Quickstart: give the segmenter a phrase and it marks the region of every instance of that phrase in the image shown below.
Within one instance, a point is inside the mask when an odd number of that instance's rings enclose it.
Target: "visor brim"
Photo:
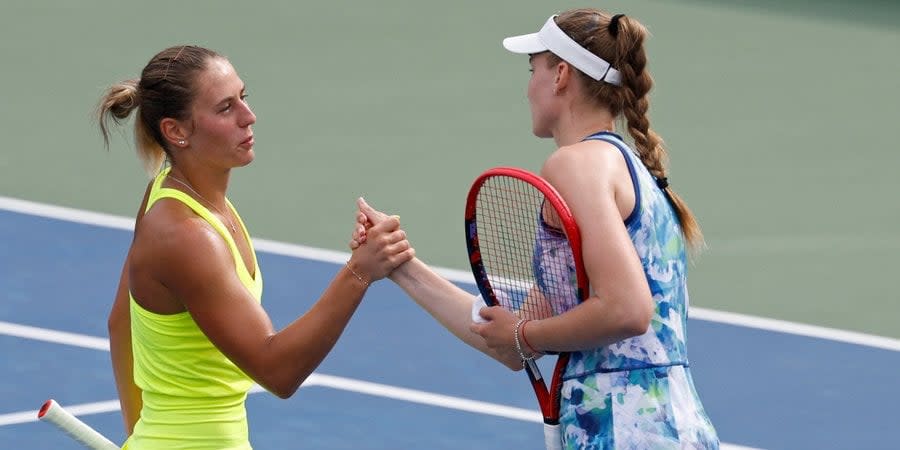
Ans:
[[[532,33],[530,34],[522,35],[505,38],[502,42],[503,47],[510,52],[520,54],[537,54],[548,50],[547,46],[541,41],[537,33]]]

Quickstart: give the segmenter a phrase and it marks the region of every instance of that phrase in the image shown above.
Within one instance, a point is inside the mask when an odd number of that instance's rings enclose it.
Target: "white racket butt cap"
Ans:
[[[545,445],[547,450],[562,450],[562,441],[559,424],[553,425],[544,424],[544,429]]]

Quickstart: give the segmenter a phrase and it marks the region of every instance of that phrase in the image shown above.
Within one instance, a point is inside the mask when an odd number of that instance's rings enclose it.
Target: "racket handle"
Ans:
[[[535,381],[542,381],[543,379],[542,375],[536,362],[535,359],[529,359],[522,362],[533,376]]]
[[[552,425],[544,424],[544,429],[545,445],[547,450],[562,450],[562,441],[559,424]]]
[[[75,440],[91,450],[119,450],[119,447],[102,435],[67,411],[54,400],[50,398],[42,407],[38,413],[38,418],[55,426]]]

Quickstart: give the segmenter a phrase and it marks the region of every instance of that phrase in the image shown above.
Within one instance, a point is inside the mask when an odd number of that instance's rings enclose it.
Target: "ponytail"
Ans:
[[[147,173],[152,177],[158,173],[169,154],[167,144],[160,130],[160,123],[165,118],[184,120],[190,118],[190,105],[196,95],[194,83],[197,74],[206,68],[212,58],[224,58],[213,50],[191,45],[183,45],[165,49],[154,56],[143,69],[140,78],[123,81],[109,88],[100,101],[97,110],[97,116],[106,147],[109,148],[109,124],[110,120],[117,125],[129,117],[132,111],[137,111],[134,128],[136,149]]]
[[[132,111],[138,111],[134,126],[136,150],[147,174],[151,177],[158,173],[166,158],[166,152],[157,142],[148,129],[140,114],[139,79],[129,79],[116,84],[110,87],[100,101],[97,110],[97,116],[105,147],[109,149],[110,120],[118,126],[131,115]]]
[[[139,103],[137,87],[140,80],[132,79],[123,81],[110,87],[101,99],[97,108],[97,115],[105,146],[108,150],[109,146],[109,121],[111,120],[118,125],[130,115],[132,111],[138,107]]]

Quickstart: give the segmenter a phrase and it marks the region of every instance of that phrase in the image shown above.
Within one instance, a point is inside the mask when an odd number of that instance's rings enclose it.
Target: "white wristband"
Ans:
[[[471,311],[471,314],[473,322],[478,323],[484,323],[488,321],[480,316],[479,312],[481,308],[488,307],[480,294],[472,298],[473,299]]]

